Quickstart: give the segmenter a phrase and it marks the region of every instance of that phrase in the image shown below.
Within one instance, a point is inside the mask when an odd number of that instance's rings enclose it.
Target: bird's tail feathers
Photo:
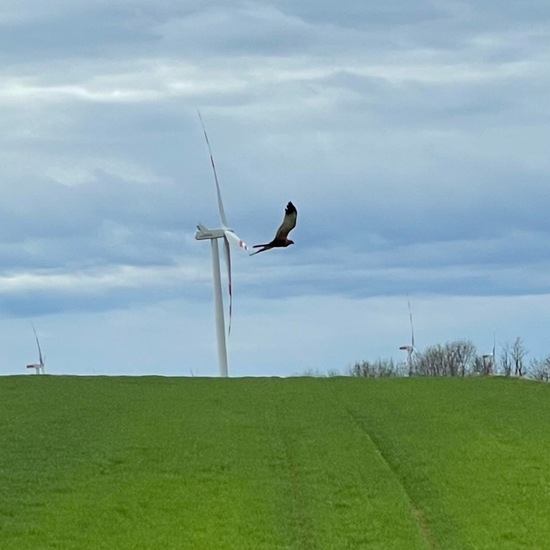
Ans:
[[[269,249],[270,247],[266,245],[256,245],[252,247],[255,248],[259,248],[259,250],[257,250],[254,252],[250,254],[250,256],[254,255]]]

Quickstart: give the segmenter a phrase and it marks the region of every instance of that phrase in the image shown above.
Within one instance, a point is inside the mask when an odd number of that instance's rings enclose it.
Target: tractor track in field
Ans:
[[[370,434],[365,425],[365,419],[360,416],[354,411],[345,406],[347,413],[353,422],[372,445],[380,459],[392,473],[399,484],[409,503],[410,509],[418,529],[429,550],[440,550],[441,547],[425,519],[422,508],[417,504],[409,492],[395,468],[385,455],[375,438]]]
[[[294,533],[300,548],[306,550],[312,550],[317,547],[313,535],[313,529],[309,515],[307,513],[307,498],[304,492],[304,485],[302,479],[302,474],[300,467],[292,450],[295,446],[288,434],[281,432],[281,439],[284,451],[284,456],[289,485],[289,495],[291,499],[293,512],[294,512],[292,519]]]
[[[281,467],[280,474],[286,485],[285,491],[287,504],[284,522],[286,524],[285,533],[287,548],[297,548],[305,550],[315,550],[318,546],[308,504],[307,486],[304,482],[304,473],[303,466],[296,455],[296,441],[298,436],[290,429],[285,421],[285,411],[277,404],[271,411],[270,423],[273,427],[273,436],[277,443],[275,448]]]

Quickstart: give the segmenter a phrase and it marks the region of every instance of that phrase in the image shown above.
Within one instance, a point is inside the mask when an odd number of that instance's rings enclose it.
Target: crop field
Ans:
[[[22,376],[0,378],[0,548],[29,549],[385,549],[469,549],[550,548],[550,384],[499,378],[421,378],[401,379],[313,378],[203,379],[199,378]]]

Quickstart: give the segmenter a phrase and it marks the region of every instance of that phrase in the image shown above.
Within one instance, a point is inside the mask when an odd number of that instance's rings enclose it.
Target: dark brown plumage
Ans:
[[[288,239],[288,235],[292,229],[296,226],[297,216],[297,211],[292,202],[289,202],[285,209],[285,214],[282,222],[276,233],[274,238],[270,243],[254,245],[253,248],[261,248],[250,255],[252,255],[277,247],[286,247],[294,243],[293,241]]]

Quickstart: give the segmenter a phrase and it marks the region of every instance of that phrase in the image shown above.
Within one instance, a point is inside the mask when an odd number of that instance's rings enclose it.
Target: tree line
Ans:
[[[542,359],[532,359],[528,362],[526,357],[528,353],[521,338],[517,337],[514,341],[501,345],[497,353],[496,347],[488,354],[479,354],[474,344],[469,340],[456,340],[445,343],[430,346],[421,352],[415,351],[409,354],[405,362],[396,362],[391,359],[378,359],[374,361],[358,361],[348,368],[347,375],[362,377],[432,376],[454,376],[495,375],[523,377],[544,381],[550,381],[550,356]]]

